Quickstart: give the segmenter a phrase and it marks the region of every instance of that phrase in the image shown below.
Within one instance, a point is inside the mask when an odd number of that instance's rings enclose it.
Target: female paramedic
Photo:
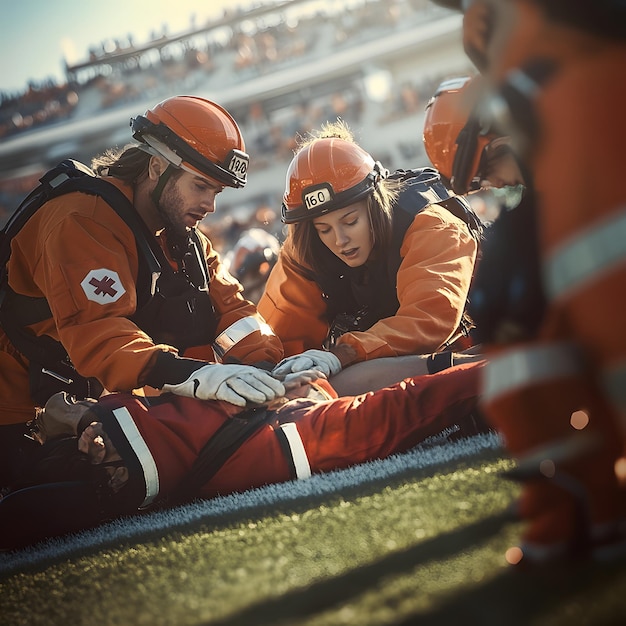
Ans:
[[[280,375],[313,367],[333,376],[347,365],[376,358],[444,351],[466,332],[465,307],[477,253],[481,224],[464,199],[453,196],[443,184],[436,169],[399,170],[391,174],[355,142],[351,130],[341,120],[324,126],[301,143],[287,171],[281,218],[290,228],[258,306],[260,313],[283,342],[286,357],[273,372]]]

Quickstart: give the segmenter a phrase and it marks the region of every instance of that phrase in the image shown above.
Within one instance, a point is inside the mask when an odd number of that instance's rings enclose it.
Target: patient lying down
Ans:
[[[222,401],[205,401],[168,394],[148,398],[126,393],[105,395],[97,401],[77,401],[63,393],[53,396],[32,425],[33,436],[42,444],[42,458],[22,484],[0,502],[0,547],[5,549],[97,524],[110,518],[188,501],[198,497],[208,498],[295,479],[306,479],[314,473],[327,472],[406,451],[441,431],[456,431],[457,436],[468,436],[487,429],[477,409],[483,359],[476,357],[433,374],[424,374],[424,358],[378,359],[378,384],[392,383],[378,389],[338,397],[333,385],[316,371],[303,372],[286,382],[287,395],[267,405],[242,408]],[[342,383],[344,389],[358,390],[358,375],[370,385],[373,369],[367,362],[350,367],[355,377]],[[400,379],[399,371],[414,375]]]

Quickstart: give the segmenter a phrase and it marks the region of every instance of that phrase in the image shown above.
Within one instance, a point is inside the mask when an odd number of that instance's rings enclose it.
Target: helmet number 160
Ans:
[[[304,199],[307,209],[311,209],[329,202],[332,198],[330,191],[326,188],[322,188],[309,192],[304,195]]]

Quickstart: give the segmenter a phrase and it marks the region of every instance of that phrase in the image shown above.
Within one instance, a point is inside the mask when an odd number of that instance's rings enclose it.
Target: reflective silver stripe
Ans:
[[[603,376],[604,385],[611,400],[613,405],[621,415],[626,415],[626,361],[621,362],[605,370]]]
[[[137,456],[142,468],[144,476],[146,488],[146,496],[140,508],[148,506],[158,495],[160,486],[157,466],[151,453],[129,412],[125,407],[121,407],[112,411],[131,447]]]
[[[215,340],[213,344],[213,348],[219,360],[236,344],[255,331],[260,331],[262,335],[274,335],[270,326],[255,316],[249,316],[238,320],[221,333]]]
[[[295,423],[289,422],[280,426],[285,435],[289,445],[295,469],[297,479],[305,479],[311,477],[311,471],[308,459],[302,440]]]
[[[616,215],[567,242],[556,250],[545,263],[546,285],[549,296],[553,299],[561,297],[567,292],[578,287],[584,282],[626,260],[626,209]]]
[[[530,100],[535,100],[541,86],[527,74],[521,70],[517,69],[508,73],[507,80],[514,88]]]
[[[483,384],[483,399],[488,402],[521,388],[549,382],[557,379],[571,377],[583,371],[582,362],[579,351],[570,343],[559,343],[512,351],[503,355],[490,358],[485,369]]]

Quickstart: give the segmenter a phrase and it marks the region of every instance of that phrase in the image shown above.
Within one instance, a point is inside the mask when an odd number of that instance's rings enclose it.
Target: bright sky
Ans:
[[[0,92],[23,92],[30,81],[40,82],[50,77],[61,83],[65,81],[65,59],[71,64],[87,61],[89,48],[109,39],[125,40],[130,33],[136,46],[147,43],[152,32],[162,33],[165,25],[170,36],[190,29],[192,14],[198,27],[205,24],[207,20],[222,17],[224,8],[249,7],[267,3],[271,0],[107,0],[100,2],[93,0],[0,0]]]

